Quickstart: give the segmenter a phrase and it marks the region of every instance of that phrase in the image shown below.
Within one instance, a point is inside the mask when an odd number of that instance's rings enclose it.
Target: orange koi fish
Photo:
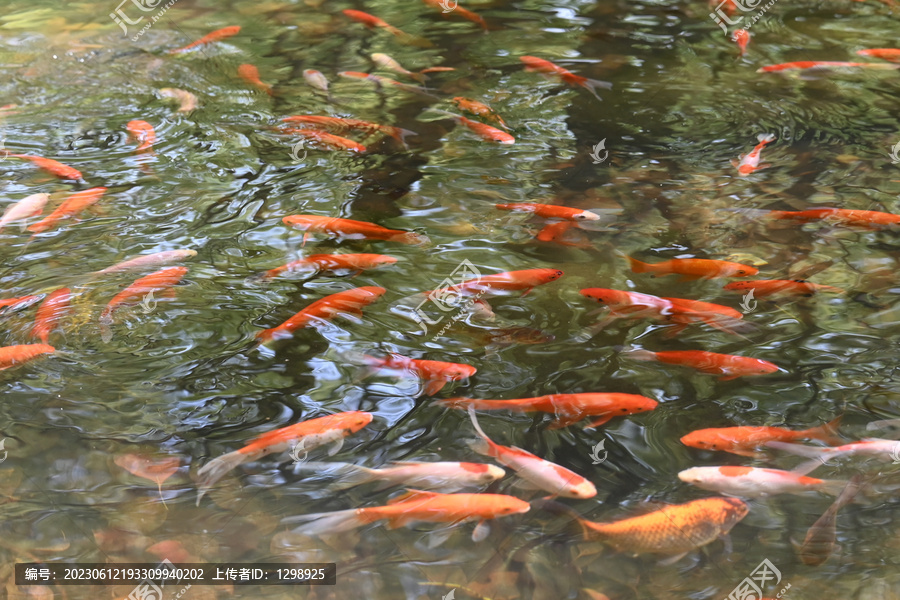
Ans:
[[[846,484],[842,481],[817,479],[793,472],[774,469],[739,466],[710,466],[708,467],[696,467],[681,471],[678,475],[679,479],[702,489],[718,492],[730,496],[755,498],[787,493],[798,494],[813,490],[837,496]]]
[[[387,505],[313,514],[285,519],[284,522],[312,521],[294,529],[294,533],[305,535],[326,535],[348,531],[381,520],[387,520],[389,528],[393,529],[415,522],[449,523],[454,524],[470,521],[479,521],[473,533],[473,541],[482,541],[487,535],[485,521],[516,514],[521,514],[530,511],[530,504],[512,496],[496,494],[445,494],[411,489],[406,494],[388,501]]]
[[[660,275],[679,274],[682,281],[701,279],[710,279],[720,277],[744,277],[758,274],[758,269],[752,266],[726,261],[702,259],[675,259],[653,264],[645,263],[627,256],[632,272],[639,273],[655,273]]]
[[[744,293],[752,289],[757,298],[761,298],[780,295],[785,296],[792,296],[796,295],[809,297],[820,292],[845,293],[842,289],[826,285],[817,284],[802,280],[756,280],[729,283],[722,289]]]
[[[896,227],[900,222],[900,215],[874,211],[840,209],[834,208],[822,208],[799,211],[770,211],[767,216],[774,219],[791,220],[806,222],[821,220],[829,223],[871,229],[877,229],[887,227]]]
[[[502,127],[508,130],[509,128],[500,116],[493,111],[489,106],[483,103],[462,97],[455,97],[451,100],[459,109],[477,116],[496,121]]]
[[[681,438],[681,442],[690,447],[708,450],[717,450],[748,457],[759,457],[763,455],[756,451],[770,442],[782,442],[806,439],[816,439],[832,445],[840,444],[841,440],[835,436],[842,417],[838,418],[822,426],[805,430],[793,430],[776,427],[766,427],[746,426],[723,428],[712,428],[693,431]]]
[[[479,15],[458,5],[458,2],[454,2],[455,8],[448,10],[449,3],[445,0],[423,0],[425,4],[441,11],[445,16],[451,13],[462,17],[472,22],[477,24],[487,31],[488,27],[486,21]]]
[[[555,394],[529,398],[506,400],[489,400],[460,397],[436,401],[439,405],[452,408],[465,409],[469,407],[479,410],[510,410],[516,412],[543,412],[557,415],[549,429],[557,429],[569,426],[587,417],[600,417],[590,422],[584,429],[600,427],[614,417],[640,413],[654,410],[658,404],[655,400],[639,395],[622,393],[574,393],[572,394]]]
[[[61,288],[48,295],[38,309],[34,326],[31,332],[31,336],[35,338],[39,338],[44,344],[48,343],[50,332],[57,327],[61,318],[68,312],[70,307],[71,291],[67,288]]]
[[[538,240],[544,242],[553,242],[562,245],[588,248],[593,246],[583,238],[579,241],[577,240],[573,241],[571,236],[565,235],[575,227],[575,223],[571,221],[561,221],[547,224],[542,228],[535,237]]]
[[[395,264],[398,259],[391,256],[376,254],[318,254],[294,261],[266,272],[261,278],[271,280],[283,274],[291,273],[302,270],[311,270],[315,272],[332,271],[344,269],[355,271],[357,275],[364,270],[376,268],[384,265]]]
[[[248,83],[264,91],[269,95],[273,95],[272,86],[261,81],[257,67],[251,64],[241,64],[238,69],[238,76]]]
[[[894,62],[900,62],[900,49],[890,48],[881,48],[879,49],[869,49],[859,50],[855,53],[859,55],[873,57],[891,61]]]
[[[324,129],[341,132],[350,131],[362,131],[368,134],[377,132],[387,134],[405,146],[405,137],[409,135],[416,135],[415,132],[392,126],[382,125],[372,122],[357,119],[310,115],[297,115],[283,118],[281,121],[292,124],[300,124],[305,128],[320,127]]]
[[[595,486],[591,482],[570,470],[516,447],[502,446],[492,441],[484,432],[478,423],[473,406],[469,406],[468,411],[473,424],[480,438],[471,442],[472,449],[477,453],[494,458],[502,464],[512,469],[524,480],[542,490],[548,491],[555,496],[584,499],[593,497],[597,494]]]
[[[292,215],[283,218],[283,222],[292,228],[304,231],[303,244],[305,244],[310,233],[319,233],[342,239],[371,239],[417,245],[426,244],[431,241],[425,236],[414,232],[388,229],[371,223],[347,219],[309,215]]]
[[[19,154],[8,154],[7,157],[19,158],[30,161],[36,166],[62,179],[79,181],[83,179],[81,172],[69,166],[54,160],[43,157]]]
[[[740,50],[740,56],[743,57],[746,53],[746,49],[749,43],[751,36],[749,32],[743,29],[739,29],[734,32],[732,39],[736,42]]]
[[[154,129],[150,123],[142,120],[132,120],[127,123],[126,129],[139,144],[136,153],[142,153],[151,151],[156,139]]]
[[[853,67],[860,67],[878,69],[895,69],[900,68],[900,65],[892,65],[880,63],[867,63],[853,62],[831,61],[798,61],[792,62],[765,66],[758,69],[757,73],[766,72],[775,72],[793,69],[813,69],[830,68]]]
[[[13,222],[40,215],[49,198],[49,194],[43,193],[33,194],[9,206],[5,211],[0,221],[0,230],[7,225]]]
[[[714,497],[701,499],[678,505],[671,505],[644,515],[607,523],[599,523],[578,519],[589,537],[610,545],[618,551],[634,555],[649,553],[654,554],[681,555],[706,545],[726,534],[750,512],[748,506],[739,499]]]
[[[429,298],[436,297],[477,293],[516,291],[524,290],[523,296],[527,295],[535,287],[549,283],[560,278],[565,273],[556,269],[539,268],[507,272],[480,277],[465,281],[453,287],[437,289],[426,293]]]
[[[437,112],[444,114],[465,126],[485,140],[498,142],[504,144],[515,144],[515,138],[511,135],[501,130],[479,122],[468,119],[465,117],[441,110],[431,109]]]
[[[780,369],[777,365],[764,360],[747,357],[702,351],[670,351],[656,352],[640,349],[636,349],[622,353],[631,358],[644,361],[656,361],[664,363],[690,367],[702,373],[720,375],[719,380],[726,381],[745,376],[770,374]]]
[[[190,249],[182,249],[178,250],[164,251],[146,255],[139,256],[116,264],[96,272],[92,275],[97,275],[121,272],[135,270],[177,262],[191,258],[197,255],[197,251]]]
[[[267,329],[258,333],[256,337],[263,344],[293,336],[294,331],[324,320],[329,320],[342,313],[362,315],[362,308],[374,302],[386,292],[385,288],[374,286],[367,286],[343,291],[325,297],[312,303],[275,328]]]
[[[361,11],[349,9],[340,11],[346,16],[370,28],[379,27],[384,29],[397,37],[404,43],[421,47],[433,47],[432,43],[420,37],[408,34],[375,16]]]
[[[766,164],[760,166],[761,151],[766,145],[776,139],[774,134],[761,134],[757,137],[759,142],[749,154],[739,156],[740,162],[732,159],[731,164],[738,168],[739,176],[746,176],[756,171],[771,166]]]
[[[59,221],[73,216],[100,200],[107,189],[106,187],[97,187],[74,193],[62,203],[59,207],[46,217],[40,221],[29,226],[26,230],[36,233],[41,233],[54,227]]]
[[[325,132],[316,130],[297,128],[287,128],[282,131],[289,134],[298,135],[309,139],[326,149],[333,150],[347,150],[352,152],[363,153],[367,151],[366,147],[352,140]]]
[[[532,56],[521,56],[520,59],[525,65],[525,71],[557,75],[566,83],[582,87],[588,90],[599,100],[602,100],[597,93],[597,88],[612,89],[612,84],[608,82],[590,79],[585,77],[576,75],[565,69],[547,60]]]
[[[585,210],[571,208],[562,206],[533,203],[508,203],[504,204],[495,204],[496,209],[524,212],[530,212],[540,217],[548,219],[558,219],[570,221],[593,221],[601,219],[598,214]]]
[[[17,345],[0,347],[0,370],[4,370],[32,360],[44,354],[50,354],[55,353],[55,348],[46,344],[27,344],[25,345]]]
[[[378,358],[370,356],[364,356],[363,360],[372,369],[376,370],[380,369],[400,371],[423,380],[427,382],[424,392],[428,395],[434,395],[444,388],[447,383],[453,381],[459,381],[470,377],[476,373],[477,368],[465,364],[428,360],[414,359],[396,354],[391,354],[390,358]]]
[[[319,472],[331,467],[337,467],[336,475],[341,480],[327,487],[331,491],[340,491],[371,482],[379,481],[385,486],[403,485],[419,489],[453,491],[467,487],[489,485],[505,476],[505,471],[497,466],[480,463],[456,462],[417,462],[395,461],[391,467],[375,469],[347,463],[306,463],[301,465],[300,469],[313,469]]]
[[[291,442],[297,442],[303,450],[308,451],[327,444],[335,444],[329,451],[329,455],[333,455],[339,451],[346,436],[359,431],[373,421],[372,413],[357,411],[349,411],[312,419],[274,430],[258,436],[245,446],[237,450],[213,459],[197,471],[198,493],[197,506],[204,494],[224,475],[244,463],[253,461],[269,454],[279,453],[288,449]]]
[[[44,296],[32,295],[19,297],[0,300],[0,314],[16,312],[28,307],[41,300]]]
[[[144,300],[150,294],[166,290],[170,296],[174,296],[174,291],[169,289],[176,285],[187,273],[188,267],[169,267],[140,278],[135,281],[112,299],[105,308],[100,317],[101,331],[103,338],[107,341],[112,338],[109,326],[113,321],[113,314],[118,308]]]
[[[223,40],[236,35],[241,31],[241,26],[229,26],[210,33],[206,35],[194,42],[184,47],[168,51],[170,54],[181,53],[211,43]]]

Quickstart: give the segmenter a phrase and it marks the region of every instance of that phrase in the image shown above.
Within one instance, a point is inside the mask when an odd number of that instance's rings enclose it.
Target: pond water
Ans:
[[[191,586],[183,598],[723,599],[766,559],[780,575],[761,586],[766,598],[900,598],[897,464],[857,457],[834,460],[811,475],[843,481],[858,473],[879,487],[837,513],[835,550],[820,567],[803,564],[795,547],[834,499],[816,492],[747,499],[749,513],[729,534],[669,565],[665,555],[620,553],[582,537],[565,516],[534,503],[530,512],[494,520],[484,541],[472,542],[472,523],[389,528],[382,522],[322,538],[294,534],[288,517],[384,504],[402,489],[368,484],[336,491],[334,470],[301,467],[304,460],[382,467],[393,461],[492,461],[472,452],[473,429],[466,412],[433,404],[449,397],[512,399],[564,393],[617,392],[643,395],[660,402],[652,412],[614,418],[603,427],[550,429],[545,414],[479,410],[478,420],[491,438],[560,464],[593,482],[599,493],[590,499],[555,499],[592,521],[607,522],[715,495],[678,480],[678,472],[694,466],[735,465],[791,469],[803,460],[780,451],[756,458],[689,448],[679,438],[699,428],[743,426],[815,427],[840,417],[844,442],[892,432],[866,430],[868,422],[899,417],[897,232],[767,219],[767,211],[830,207],[899,213],[897,70],[862,67],[757,73],[760,66],[797,61],[888,62],[855,54],[860,49],[893,47],[900,33],[895,6],[872,1],[774,2],[752,26],[746,56],[715,23],[703,1],[488,0],[464,4],[487,22],[487,31],[458,11],[407,0],[349,2],[254,0],[100,1],[4,0],[0,24],[0,135],[7,152],[51,158],[81,171],[83,182],[66,181],[6,153],[0,163],[3,203],[49,193],[45,217],[75,191],[107,187],[96,203],[37,235],[15,224],[4,226],[3,299],[71,289],[71,307],[48,337],[56,352],[0,373],[2,573],[8,598],[126,598],[135,586],[16,586],[13,563],[336,562],[337,586]],[[348,437],[336,455],[315,448],[296,465],[288,450],[246,462],[226,475],[197,503],[197,469],[266,432],[317,417],[356,409],[373,413],[373,423]],[[578,291],[591,286],[711,302],[742,311],[740,335],[696,323],[677,333],[672,323],[635,318],[592,327],[606,315]],[[625,255],[652,263],[678,258],[729,260],[758,266],[758,279],[806,279],[845,291],[777,301],[723,290],[724,278],[693,280],[631,272]],[[560,269],[565,275],[528,293],[490,296],[491,319],[432,301],[420,305],[431,324],[413,317],[426,292],[471,276],[537,268]],[[100,275],[94,272],[139,255],[179,249],[195,250],[180,285],[117,310],[107,336],[99,323],[105,305],[136,279],[168,265]],[[354,118],[410,130],[404,145],[389,136],[338,133],[368,146],[364,154],[332,149],[278,129],[291,114]],[[386,293],[358,315],[321,322],[265,348],[254,337],[327,295],[362,286],[382,286]],[[774,362],[780,372],[725,381],[683,366],[633,360],[627,352],[637,349],[734,353]],[[294,214],[342,217],[427,236],[427,245],[303,235],[281,221]],[[391,354],[471,365],[478,372],[429,395],[419,379],[364,369],[361,356]],[[390,254],[397,262],[360,273],[303,273],[260,281],[259,274],[307,255],[336,253]],[[494,207],[508,202],[539,202],[589,210],[600,216],[549,241],[535,239],[548,220]],[[508,125],[515,144],[493,143],[439,111],[461,112],[450,100],[458,95],[489,104]],[[38,304],[5,311],[2,345],[29,344]],[[590,90],[523,67],[522,55],[537,55],[582,76],[612,83]],[[776,139],[761,150],[766,167],[741,178],[732,163],[770,132]],[[522,488],[510,471],[485,491],[536,501],[546,493]],[[444,66],[422,82],[373,64],[373,53],[385,53],[413,72]],[[140,152],[126,128],[137,119],[156,130],[151,152]],[[406,35],[366,26],[340,13],[347,8],[374,14]],[[241,32],[183,53],[169,52],[231,25]],[[337,75],[344,71],[378,73],[408,87]],[[254,65],[271,93],[237,75],[242,64]],[[144,458],[170,467],[146,478],[133,474]],[[166,88],[193,93],[197,107],[183,111]],[[327,94],[303,78],[309,68],[330,81]],[[748,27],[763,4],[728,17]],[[162,597],[175,598],[182,588],[168,585]]]

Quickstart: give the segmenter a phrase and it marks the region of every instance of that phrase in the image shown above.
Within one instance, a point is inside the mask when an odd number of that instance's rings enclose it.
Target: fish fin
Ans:
[[[227,473],[239,466],[241,464],[250,459],[249,456],[239,451],[233,451],[210,461],[197,471],[197,480],[198,490],[197,507],[203,495],[220,479]]]
[[[583,419],[584,415],[557,415],[556,419],[552,422],[548,428],[552,430],[559,429],[572,425]]]
[[[637,348],[632,349],[623,347],[620,351],[620,353],[628,358],[641,361],[657,361],[656,353],[648,350]]]
[[[594,324],[584,328],[581,333],[575,336],[572,341],[575,342],[579,342],[583,343],[588,341],[597,335],[608,325],[619,318],[611,314],[610,315]]]
[[[467,440],[467,444],[475,453],[487,456],[491,456],[490,448],[490,444],[486,440],[478,438],[480,439]]]
[[[687,324],[678,324],[662,335],[666,339],[672,339],[683,331],[687,328]]]
[[[359,508],[339,511],[310,514],[287,518],[282,522],[311,521],[294,529],[293,533],[311,536],[344,532],[354,529],[366,523],[359,513]]]
[[[439,392],[445,386],[447,382],[444,380],[431,380],[426,384],[425,389],[425,394],[430,396],[435,394]]]
[[[670,566],[676,563],[686,556],[689,552],[684,552],[661,560],[657,562],[657,566]]]
[[[341,449],[344,443],[344,438],[342,437],[335,441],[335,443],[331,446],[327,452],[327,456],[333,456],[338,453]]]
[[[335,475],[341,479],[328,486],[328,491],[340,491],[371,482],[378,479],[378,472],[372,469],[348,463],[340,467]]]
[[[605,415],[600,418],[590,422],[589,424],[584,427],[584,429],[596,428],[601,426],[608,422],[614,415]]]
[[[739,161],[735,159],[731,159],[730,163],[731,161],[732,166],[737,167],[739,166]],[[741,155],[740,158],[743,158],[743,155]]]
[[[785,451],[796,455],[818,459],[824,455],[828,455],[833,454],[827,449],[821,448],[794,443],[775,441],[770,441],[765,444],[767,447]]]
[[[793,472],[792,473],[805,476],[820,466],[824,465],[827,459],[820,457],[816,458],[802,463],[790,471]]]
[[[480,520],[473,530],[472,535],[472,541],[476,543],[480,542],[484,540],[489,536],[490,532],[490,526],[486,520]]]
[[[531,293],[531,291],[535,288],[531,287],[533,288],[528,288],[522,295],[521,297],[524,297]]]
[[[829,495],[838,496],[847,488],[848,482],[839,480],[823,480],[823,482],[815,487],[817,490]]]
[[[769,168],[773,166],[772,163],[761,163],[753,170],[759,170]]]
[[[428,245],[431,243],[430,239],[426,235],[413,232],[404,232],[404,233],[393,236],[388,240],[391,241],[413,245],[422,246]]]
[[[422,490],[410,489],[401,495],[391,499],[386,502],[386,505],[392,505],[407,501],[418,499],[424,499],[440,495],[438,493]]]
[[[309,237],[309,233],[308,232],[304,232],[302,241],[301,246],[302,247],[304,247]]]
[[[844,442],[838,435],[837,430],[844,415],[842,415],[824,425],[807,430],[803,433],[808,437],[812,439],[817,439],[829,445],[835,446],[844,444]]]
[[[449,527],[445,527],[429,532],[426,537],[427,541],[426,546],[430,549],[438,548],[442,545],[452,536],[456,529],[453,525]]]
[[[740,373],[736,375],[731,374],[733,375],[724,375],[718,378],[718,381],[728,381],[741,377]]]

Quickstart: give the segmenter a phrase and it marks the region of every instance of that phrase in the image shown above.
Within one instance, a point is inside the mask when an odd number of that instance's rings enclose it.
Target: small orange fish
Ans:
[[[437,112],[444,114],[465,126],[485,140],[498,142],[504,144],[515,144],[515,138],[511,135],[501,130],[479,122],[470,120],[465,117],[444,111],[433,109]]]
[[[370,356],[365,356],[364,361],[370,368],[400,371],[421,379],[427,382],[424,392],[428,395],[433,395],[439,392],[449,381],[458,381],[470,377],[476,373],[477,369],[469,365],[465,364],[428,360],[414,359],[396,354],[392,354],[389,358],[378,358]]]
[[[734,32],[732,39],[737,43],[740,50],[740,56],[744,56],[751,37],[749,32],[743,29],[739,29]]]
[[[878,58],[895,62],[900,62],[900,49],[892,48],[883,48],[879,49],[870,49],[858,50],[856,53],[860,55]]]
[[[329,130],[342,132],[349,131],[362,131],[368,134],[379,132],[389,135],[405,146],[405,137],[409,135],[416,135],[415,132],[392,126],[382,125],[364,120],[313,115],[297,115],[283,118],[281,121],[292,124],[300,124],[306,129],[318,127]]]
[[[34,359],[44,354],[50,354],[55,353],[55,348],[46,344],[28,344],[24,345],[17,345],[0,347],[0,370],[4,370],[29,361]]]
[[[59,207],[46,217],[30,226],[26,229],[37,234],[52,228],[61,220],[71,217],[100,200],[107,188],[103,187],[97,187],[74,193],[62,203]]]
[[[632,272],[639,273],[653,273],[661,275],[676,274],[680,275],[682,281],[701,279],[709,279],[721,277],[744,277],[758,274],[758,269],[749,265],[719,260],[697,259],[675,259],[653,264],[645,263],[627,256]]]
[[[769,374],[779,370],[778,366],[768,361],[747,357],[702,351],[670,351],[654,352],[641,349],[626,351],[624,355],[637,360],[648,361],[656,361],[664,363],[690,367],[702,373],[720,375],[719,381],[727,381],[744,376]]]
[[[426,293],[429,297],[444,296],[450,293],[458,295],[466,293],[483,293],[502,291],[519,291],[524,290],[523,296],[527,295],[535,287],[549,283],[558,279],[564,274],[562,270],[543,268],[507,272],[479,277],[465,281],[451,288],[443,288]]]
[[[398,259],[391,256],[376,254],[319,254],[309,256],[268,271],[261,277],[265,279],[273,279],[283,274],[304,270],[311,270],[318,272],[346,269],[354,271],[358,274],[365,270],[396,263]]]
[[[755,498],[787,493],[800,494],[813,490],[835,495],[839,494],[846,484],[842,481],[817,479],[793,472],[774,469],[739,466],[711,466],[691,468],[678,473],[679,479],[702,489],[718,492],[726,495]]]
[[[595,487],[591,482],[570,470],[550,461],[541,458],[520,448],[503,446],[492,441],[484,432],[478,423],[474,409],[470,405],[468,409],[471,420],[480,438],[470,444],[474,452],[494,458],[502,464],[514,470],[521,478],[542,490],[549,491],[555,496],[584,499],[594,497],[597,492]]]
[[[449,523],[453,524],[471,521],[480,522],[473,533],[473,540],[479,541],[485,537],[483,526],[485,521],[507,516],[528,512],[531,504],[512,496],[497,494],[471,494],[465,493],[445,494],[411,489],[407,494],[389,500],[387,505],[313,514],[289,518],[284,521],[311,521],[294,529],[294,533],[310,536],[315,535],[328,535],[344,532],[381,520],[387,520],[389,529],[397,528],[416,522]]]
[[[807,222],[820,220],[830,223],[872,229],[900,226],[900,215],[874,211],[840,209],[834,208],[822,208],[799,211],[771,211],[766,215],[770,218],[784,220],[792,220]]]
[[[335,444],[328,454],[332,455],[339,451],[346,436],[359,431],[373,421],[372,413],[357,411],[349,411],[307,420],[262,434],[240,449],[216,458],[212,460],[197,471],[199,493],[197,500],[198,505],[205,492],[227,473],[243,463],[254,461],[264,456],[285,451],[291,442],[298,442],[303,450],[308,451],[327,444]]]
[[[578,519],[590,537],[609,545],[618,551],[634,555],[651,553],[677,556],[706,545],[726,534],[749,513],[748,505],[738,499],[713,497],[701,499],[677,505],[671,505],[644,515],[607,523],[599,523]]]
[[[342,239],[372,239],[418,245],[429,243],[429,239],[421,234],[385,228],[371,223],[347,219],[309,215],[292,215],[283,218],[283,222],[290,227],[304,231],[303,244],[305,244],[310,233],[319,233]]]
[[[557,429],[569,426],[588,417],[600,417],[590,422],[584,429],[600,427],[614,417],[640,413],[654,410],[658,404],[655,400],[639,395],[622,393],[574,393],[572,394],[555,394],[536,397],[506,400],[489,400],[460,397],[437,401],[436,404],[452,408],[465,409],[469,407],[479,410],[508,410],[516,412],[543,412],[557,415],[549,429]]]
[[[237,35],[241,30],[241,26],[229,26],[210,33],[206,35],[194,42],[184,47],[168,51],[171,54],[178,53],[182,53],[200,46],[219,41]]]
[[[806,439],[816,439],[832,445],[841,444],[841,440],[835,436],[842,417],[838,418],[822,426],[805,430],[793,430],[776,427],[745,426],[696,430],[682,437],[681,442],[687,446],[707,450],[723,451],[742,456],[753,457],[763,456],[757,450],[769,442],[783,442]]]
[[[246,82],[264,91],[269,95],[273,95],[272,86],[261,81],[257,67],[251,64],[241,64],[238,68],[237,74]]]
[[[672,332],[671,336],[680,333],[688,324],[702,323],[730,334],[737,334],[735,327],[740,326],[743,315],[740,311],[721,305],[693,300],[676,298],[663,298],[671,302],[672,314],[666,317],[667,321],[679,324]]]
[[[525,65],[526,71],[557,75],[566,83],[582,87],[588,90],[599,100],[601,99],[597,93],[597,88],[612,89],[612,84],[608,82],[589,79],[585,77],[576,75],[565,69],[547,60],[532,56],[521,56],[520,59]]]
[[[311,140],[321,147],[331,150],[347,150],[352,152],[363,153],[368,150],[365,146],[349,139],[318,130],[295,128],[285,128],[282,132],[290,134],[297,135]]]
[[[399,38],[401,42],[421,47],[433,47],[432,43],[422,38],[408,34],[373,15],[361,11],[349,9],[340,11],[346,16],[370,28],[379,27],[384,29]]]
[[[495,113],[489,106],[483,103],[462,97],[455,97],[451,100],[459,109],[477,116],[493,120],[497,122],[502,127],[508,130],[509,128],[500,116]]]
[[[858,67],[880,69],[899,69],[900,65],[892,65],[880,63],[867,63],[853,62],[831,61],[798,61],[792,62],[765,66],[758,69],[757,73],[766,72],[775,72],[794,69],[799,69],[803,70],[810,69],[851,67]]]
[[[67,288],[61,288],[49,294],[42,304],[38,307],[34,326],[31,332],[32,337],[39,338],[44,344],[48,343],[50,332],[58,326],[60,319],[68,313],[70,307],[71,291]]]
[[[840,288],[812,283],[804,280],[757,280],[751,281],[732,282],[726,285],[722,289],[744,293],[752,289],[756,297],[760,298],[780,295],[785,296],[799,295],[808,297],[820,292],[845,293]]]
[[[505,204],[495,204],[496,209],[524,212],[530,212],[540,217],[548,219],[558,219],[570,221],[592,221],[600,219],[599,215],[588,210],[576,209],[562,206],[533,203],[509,203]]]
[[[571,236],[567,235],[575,226],[575,223],[571,221],[561,221],[547,224],[542,228],[535,237],[538,241],[547,242],[553,242],[562,245],[580,247],[591,247],[591,244],[584,241],[571,241]]]
[[[759,134],[758,139],[759,143],[755,146],[751,152],[745,156],[740,154],[740,161],[732,159],[732,165],[738,168],[739,176],[746,176],[756,171],[771,166],[767,164],[760,165],[761,152],[764,147],[776,139],[774,134]]]
[[[132,120],[127,123],[126,129],[135,139],[140,144],[135,152],[140,153],[152,151],[152,148],[156,140],[154,129],[150,123],[142,120]]]
[[[472,22],[477,24],[487,31],[488,27],[486,21],[479,15],[458,5],[458,2],[451,3],[446,0],[423,0],[425,4],[439,10],[445,15],[452,14],[458,15]],[[447,10],[452,3],[454,8]]]
[[[81,172],[69,166],[54,160],[42,157],[18,154],[8,154],[7,157],[19,158],[30,161],[36,166],[62,179],[79,181],[83,179]]]
[[[295,331],[324,320],[329,320],[340,314],[350,314],[361,315],[363,307],[368,305],[380,298],[386,291],[383,287],[374,286],[366,286],[332,294],[314,302],[278,326],[259,332],[256,337],[262,345],[281,339],[292,337]]]
[[[169,295],[174,295],[174,291],[169,289],[176,285],[186,274],[189,268],[180,266],[162,269],[136,280],[121,292],[116,295],[107,305],[101,314],[100,321],[103,338],[107,340],[112,336],[108,326],[113,322],[113,314],[118,308],[144,300],[151,294],[166,290]]]

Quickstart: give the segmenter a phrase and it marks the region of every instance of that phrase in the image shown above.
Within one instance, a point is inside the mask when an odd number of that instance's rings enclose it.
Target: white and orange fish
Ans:
[[[329,469],[335,469],[333,475],[339,479],[327,488],[332,491],[338,491],[373,482],[380,482],[382,487],[401,485],[425,490],[454,491],[465,488],[489,485],[505,476],[505,471],[497,466],[480,463],[458,462],[435,462],[393,461],[392,466],[375,469],[348,463],[321,463],[307,462],[298,464],[297,469],[325,472]]]
[[[42,193],[33,194],[9,206],[5,211],[0,221],[0,231],[4,227],[11,223],[40,215],[49,198],[49,194]]]
[[[466,364],[409,358],[398,354],[392,354],[387,358],[379,358],[366,355],[362,358],[371,370],[379,370],[398,371],[409,376],[416,377],[426,382],[424,393],[428,395],[433,395],[439,392],[449,382],[466,379],[476,374],[476,368]]]
[[[775,134],[759,134],[758,139],[759,143],[755,146],[751,152],[745,156],[740,154],[740,161],[732,159],[732,165],[737,168],[740,176],[746,176],[756,171],[771,166],[767,164],[760,165],[761,152],[764,147],[776,139]]]
[[[707,467],[696,467],[681,471],[678,475],[679,479],[702,489],[718,492],[730,496],[757,498],[786,493],[799,494],[812,490],[838,496],[847,482],[834,480],[826,480],[810,477],[794,472],[773,469],[742,466],[709,466]]]

